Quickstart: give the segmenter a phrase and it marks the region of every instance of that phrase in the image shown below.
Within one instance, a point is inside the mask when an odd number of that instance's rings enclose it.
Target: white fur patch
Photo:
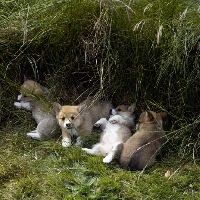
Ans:
[[[89,154],[94,154],[94,150],[93,149],[83,148],[82,149],[82,150]]]
[[[105,129],[106,126],[108,122],[106,118],[101,118],[101,119],[97,121],[97,122],[93,125],[97,127],[101,126],[101,129]]]
[[[71,146],[71,138],[63,138],[62,141],[62,145],[63,147],[67,147]]]
[[[103,160],[104,163],[109,163],[113,160],[116,150],[117,152],[117,146],[121,143],[117,143],[113,144],[113,145],[111,150]]]
[[[109,153],[103,160],[104,163],[110,163],[113,159],[113,154]]]
[[[18,95],[17,101],[18,100],[19,101],[21,99],[22,95],[23,94]]]
[[[71,123],[68,119],[64,121],[66,122],[63,123],[63,127],[66,129],[70,127],[66,126],[69,125],[71,128],[72,124]]]
[[[15,102],[14,105],[15,106],[18,108],[24,108],[28,110],[31,110],[30,102],[20,101],[22,102]]]
[[[35,131],[31,131],[30,133],[27,133],[27,136],[33,139],[40,140],[41,140],[41,138],[40,134],[37,130],[33,130]]]
[[[119,115],[116,115],[112,116],[109,120],[109,122],[114,124],[115,123],[121,123],[122,117]]]
[[[115,109],[112,109],[111,113],[112,115],[116,115],[117,113]]]

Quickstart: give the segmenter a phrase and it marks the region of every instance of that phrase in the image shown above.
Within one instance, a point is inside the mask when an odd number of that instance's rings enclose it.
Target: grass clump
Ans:
[[[29,1],[4,1],[0,3],[0,120],[0,135],[1,151],[0,176],[1,180],[0,189],[0,198],[5,199],[166,199],[198,199],[199,177],[198,171],[199,157],[199,113],[200,103],[199,99],[200,91],[199,82],[200,78],[199,63],[200,48],[199,23],[199,1],[176,0],[158,1],[159,0],[121,1],[84,1],[57,0],[51,1]],[[166,110],[169,114],[168,143],[163,147],[163,151],[160,157],[166,157],[143,173],[139,172],[130,172],[122,170],[114,162],[110,165],[104,165],[101,158],[87,155],[74,147],[63,149],[60,145],[60,138],[42,142],[27,140],[24,135],[35,126],[30,113],[22,110],[16,110],[13,105],[18,93],[24,74],[50,89],[50,101],[56,101],[62,104],[77,104],[83,100],[89,95],[93,95],[113,101],[115,105],[124,104],[129,105],[137,101],[137,116],[145,109],[151,109],[155,111]],[[98,139],[98,135],[94,135],[83,144],[88,147],[93,145]],[[169,168],[173,175],[168,179],[164,178],[164,174]],[[177,157],[175,161],[170,155]]]
[[[199,199],[199,174],[198,165],[192,165],[190,160],[184,163],[179,159],[175,159],[170,156],[158,161],[154,166],[143,172],[132,172],[120,169],[117,163],[114,162],[109,165],[103,164],[102,157],[92,156],[88,155],[80,149],[74,146],[67,148],[61,148],[60,141],[56,143],[51,140],[43,142],[29,140],[25,137],[25,133],[21,132],[21,134],[17,137],[11,133],[8,141],[8,135],[1,135],[1,147],[0,156],[1,156],[0,175],[1,180],[0,189],[0,199],[89,199],[166,199],[170,198],[177,199]],[[171,176],[167,178],[164,175],[167,170],[170,170]],[[5,141],[7,144],[6,150],[2,145]]]

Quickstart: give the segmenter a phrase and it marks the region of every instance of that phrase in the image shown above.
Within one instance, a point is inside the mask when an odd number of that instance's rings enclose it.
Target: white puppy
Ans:
[[[127,141],[131,136],[131,132],[129,128],[119,123],[113,124],[109,122],[106,118],[101,118],[101,119],[97,121],[94,125],[94,126],[99,127],[101,127],[102,131],[101,135],[100,142],[94,145],[92,149],[84,148],[82,148],[82,150],[87,152],[87,153],[95,155],[99,155],[106,156],[111,150],[113,146],[116,146],[116,144]]]

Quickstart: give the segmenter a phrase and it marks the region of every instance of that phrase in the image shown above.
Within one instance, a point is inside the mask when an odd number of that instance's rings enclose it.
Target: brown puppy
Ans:
[[[62,129],[62,145],[63,147],[67,147],[71,145],[71,137],[73,136],[77,136],[77,145],[81,144],[82,140],[80,139],[91,134],[93,127],[94,123],[98,120],[102,118],[109,118],[109,112],[111,108],[112,110],[112,104],[106,101],[91,100],[93,99],[91,98],[90,98],[77,106],[68,106],[70,105],[63,106],[59,105],[61,104],[55,103],[53,105],[54,109],[56,112],[56,116],[59,124]]]
[[[166,141],[166,137],[165,133],[163,129],[163,124],[162,119],[166,117],[168,113],[164,112],[156,113],[152,111],[147,111],[140,114],[139,118],[138,129],[135,134],[126,141],[126,143],[117,144],[111,151],[103,160],[104,163],[109,163],[115,158],[120,164],[122,168],[126,169],[135,170],[141,170],[149,167],[153,165],[158,151]]]

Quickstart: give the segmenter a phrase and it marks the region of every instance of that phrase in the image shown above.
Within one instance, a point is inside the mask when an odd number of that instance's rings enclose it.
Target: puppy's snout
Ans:
[[[71,127],[71,123],[66,123],[66,127],[69,128]]]

